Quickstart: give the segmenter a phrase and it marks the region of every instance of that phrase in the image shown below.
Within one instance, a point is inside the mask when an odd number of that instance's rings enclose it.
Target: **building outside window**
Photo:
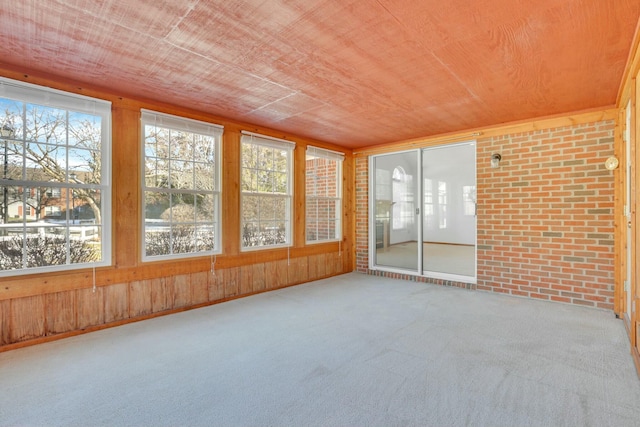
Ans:
[[[6,275],[44,271],[52,271],[110,264],[110,159],[111,103],[104,101],[7,79],[0,77],[0,218],[0,275]],[[88,220],[82,226],[73,222],[73,200],[59,195],[74,193],[76,203],[87,206],[90,212]],[[47,211],[60,213],[56,219],[47,218]]]
[[[222,126],[150,111],[142,110],[143,153],[144,163],[142,182],[143,186],[143,260],[199,256],[217,253],[221,251],[220,212],[220,142],[223,130]]]
[[[344,154],[308,145],[306,155],[306,228],[305,233],[307,243],[313,243],[340,240],[342,235],[341,217],[342,197],[342,167]]]
[[[247,250],[291,245],[291,228],[293,157],[294,143],[248,132],[242,132],[241,145],[241,249]]]

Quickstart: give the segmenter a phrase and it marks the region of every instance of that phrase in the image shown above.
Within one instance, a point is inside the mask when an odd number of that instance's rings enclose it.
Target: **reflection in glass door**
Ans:
[[[415,211],[420,208],[417,203],[419,199],[417,186],[419,182],[418,177],[418,151],[412,151],[373,157],[372,162],[373,179],[372,186],[372,193],[374,201],[372,208],[374,218],[372,220],[374,241],[372,245],[376,265],[417,272],[419,267],[418,263],[419,217]]]
[[[423,223],[422,234],[423,258],[423,271],[441,273],[458,276],[475,277],[476,273],[476,194],[475,145],[467,143],[423,149],[422,154]]]
[[[464,143],[376,156],[372,157],[370,165],[371,187],[370,250],[371,268],[392,271],[397,271],[453,280],[475,280],[476,272],[476,176],[475,143]]]

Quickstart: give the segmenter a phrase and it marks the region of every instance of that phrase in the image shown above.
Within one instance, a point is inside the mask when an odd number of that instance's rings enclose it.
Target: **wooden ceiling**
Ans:
[[[0,62],[7,67],[33,73],[45,73],[121,95],[160,101],[351,148],[405,140],[543,116],[614,105],[640,12],[639,0],[269,0],[22,0],[3,2],[0,12]]]

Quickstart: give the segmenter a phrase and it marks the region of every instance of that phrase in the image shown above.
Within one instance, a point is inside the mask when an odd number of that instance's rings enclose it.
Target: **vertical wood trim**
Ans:
[[[76,291],[65,291],[46,295],[45,301],[46,319],[46,335],[52,335],[75,330],[77,328],[76,307]]]
[[[205,303],[209,300],[209,279],[210,271],[205,271],[191,274],[191,282],[192,296],[191,300],[193,305]]]
[[[333,252],[333,253],[326,255],[331,258],[331,262],[327,264],[331,266],[331,270],[330,274],[333,275],[339,274],[341,270],[340,267],[340,256],[339,252]]]
[[[152,282],[151,280],[147,280],[143,281],[134,281],[129,284],[129,317],[135,317],[151,314],[153,310],[151,286]]]
[[[298,258],[298,277],[299,283],[304,283],[308,281],[309,280],[308,265],[308,257],[304,257]]]
[[[136,266],[141,258],[139,247],[141,239],[139,232],[141,219],[139,213],[140,200],[139,196],[140,192],[140,115],[138,111],[114,107],[112,113],[112,194],[113,242],[112,247],[113,259],[116,266],[123,267]]]
[[[638,203],[639,199],[637,193],[640,188],[640,174],[637,173],[637,168],[640,163],[640,141],[637,139],[640,134],[640,117],[638,117],[637,99],[640,88],[640,82],[636,77],[632,80],[631,101],[631,153],[632,163],[630,181],[631,179],[631,199],[630,203],[631,207],[631,231],[632,241],[630,242],[631,248],[631,263],[636,267],[632,269],[630,281],[631,295],[635,303],[635,308],[630,315],[630,330],[631,346],[637,348],[640,344],[637,336],[638,332],[638,321],[640,321],[640,317],[637,312],[640,306],[638,279],[640,276],[640,265],[638,265],[637,252],[638,245],[640,244],[640,236],[637,235],[640,228],[640,216],[638,216]]]
[[[191,298],[192,293],[191,288],[191,278],[189,274],[183,275],[175,276],[173,282],[174,300],[173,308],[179,308],[186,307],[191,305]]]
[[[222,274],[224,289],[224,297],[227,298],[233,297],[239,295],[239,267],[233,267],[222,270],[223,274]]]
[[[314,280],[324,278],[327,274],[327,254],[319,254],[315,255],[309,255],[309,280]]]
[[[77,323],[79,330],[91,326],[100,325],[105,323],[104,308],[104,288],[98,287],[94,293],[92,289],[80,289],[76,291],[77,311]]]
[[[253,282],[253,288],[254,292],[258,292],[266,290],[265,271],[265,264],[263,263],[252,264],[253,274],[252,273]]]
[[[240,294],[249,294],[253,292],[253,266],[251,265],[240,266]]]
[[[21,298],[10,300],[10,330],[9,339],[12,343],[45,336],[45,297],[42,295],[29,297]]]
[[[0,346],[5,345],[10,343],[10,331],[11,327],[10,318],[10,300],[4,300],[0,302]]]
[[[614,153],[620,161],[620,167],[614,173],[615,184],[614,185],[614,239],[615,243],[614,256],[614,281],[615,285],[614,290],[614,312],[620,316],[625,312],[625,301],[626,297],[624,289],[624,281],[626,278],[626,241],[626,221],[624,209],[625,199],[626,165],[626,160],[628,155],[625,151],[625,144],[624,137],[626,126],[626,108],[620,108],[614,132]]]
[[[316,264],[317,278],[321,278],[327,275],[326,254],[318,254],[313,257],[315,260]]]
[[[225,295],[224,283],[224,279],[223,275],[225,270],[219,270],[214,273],[209,273],[209,285],[208,289],[209,301],[217,301],[223,299]]]
[[[341,261],[341,273],[345,273],[350,272],[355,270],[354,261],[355,258],[352,251],[346,252],[343,250]]]
[[[152,312],[155,313],[165,311],[173,308],[173,304],[172,300],[169,296],[167,289],[167,278],[157,278],[150,280],[152,308]]]
[[[240,181],[240,139],[241,135],[238,130],[225,128],[223,136],[222,151],[223,164],[222,177],[222,224],[224,224],[222,232],[222,247],[224,255],[234,255],[239,253],[240,247]]]
[[[318,271],[317,260],[315,255],[312,255],[308,256],[308,277],[310,281],[311,281],[315,280],[319,278]]]
[[[276,261],[276,287],[278,288],[286,286],[289,284],[289,278],[288,274],[289,266],[289,261],[286,259],[282,260]]]
[[[125,284],[118,284],[109,286],[104,288],[104,301],[105,323],[123,320],[129,317],[129,311],[128,306],[129,298],[128,294],[129,288],[128,284],[124,283]]]
[[[292,242],[294,247],[303,247],[306,242],[306,144],[299,144],[298,142],[294,151],[294,156],[293,160],[294,164],[293,185],[293,201]]]
[[[297,284],[306,282],[308,279],[308,257],[299,257],[294,259],[293,259],[289,268],[289,280],[290,284]]]
[[[356,213],[355,180],[355,157],[351,154],[346,154],[343,166],[343,225],[343,233],[342,256],[345,257],[341,271],[346,272],[355,271],[356,267],[355,258],[356,226]]]
[[[337,256],[337,253],[326,253],[324,259],[325,271],[325,275],[328,276],[332,275],[334,273],[334,269],[335,265],[334,260],[335,260],[334,255]]]
[[[265,290],[269,290],[277,288],[277,279],[276,275],[277,273],[276,262],[264,262],[265,282]]]

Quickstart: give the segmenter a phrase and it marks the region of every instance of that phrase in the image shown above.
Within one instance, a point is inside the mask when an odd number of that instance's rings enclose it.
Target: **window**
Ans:
[[[307,243],[341,240],[342,174],[342,166],[344,154],[319,148],[308,146],[306,154],[306,239]]]
[[[62,213],[61,208],[58,206],[46,206],[45,209],[45,216],[48,217],[60,217]]]
[[[433,197],[433,181],[425,177],[423,186],[424,190],[424,216],[434,216],[433,202],[434,204]]]
[[[447,181],[438,181],[438,197],[439,219],[439,228],[443,229],[447,228],[447,204],[448,200],[447,187]]]
[[[243,132],[241,144],[241,247],[245,250],[269,247],[286,246],[291,245],[291,211],[293,164],[292,155],[296,144],[247,132]]]
[[[61,196],[61,189],[59,188],[46,188],[46,196],[49,198],[60,198]]]
[[[393,196],[392,219],[393,217],[392,226],[394,230],[406,229],[414,223],[413,179],[413,177],[407,174],[402,167],[396,167],[393,172],[392,179],[392,194]]]
[[[110,264],[110,152],[111,106],[109,102],[6,79],[0,77],[0,159],[2,168],[0,174],[0,275],[53,271],[75,268]],[[81,226],[73,223],[73,204],[88,206],[86,222]],[[47,212],[58,212],[57,218],[47,218]],[[76,238],[77,230],[82,235],[90,238]],[[74,194],[74,199],[59,195]],[[54,193],[59,196],[52,200]]]
[[[476,189],[475,185],[473,186],[466,185],[462,187],[463,193],[463,207],[464,215],[471,216],[475,215],[476,209]]]
[[[173,116],[151,111],[142,110],[142,122],[144,167],[142,180],[143,186],[143,260],[196,256],[220,252],[220,140],[223,130],[221,126]]]

